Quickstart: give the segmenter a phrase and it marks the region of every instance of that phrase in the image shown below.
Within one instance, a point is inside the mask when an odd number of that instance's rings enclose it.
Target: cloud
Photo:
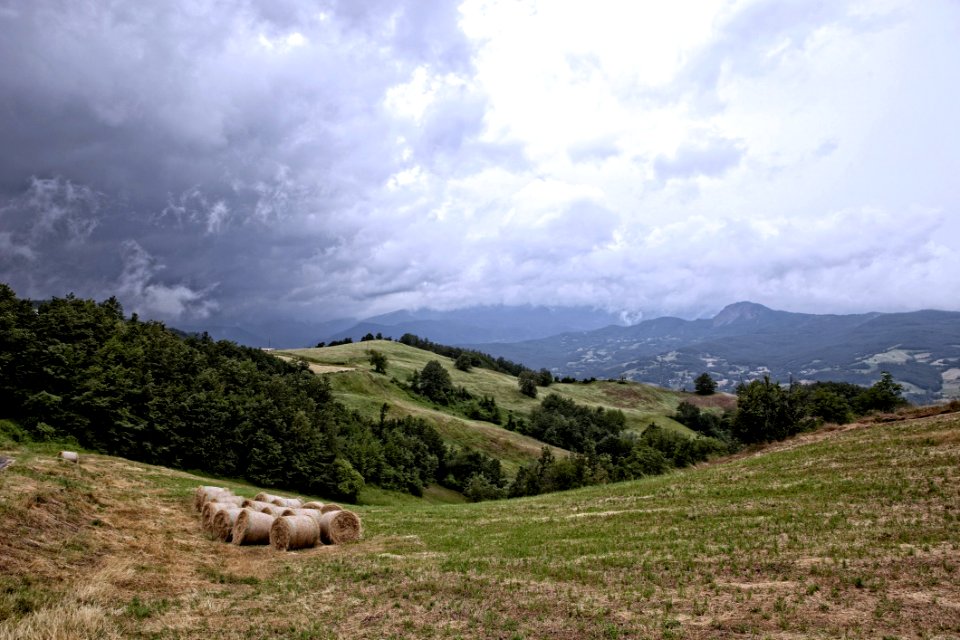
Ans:
[[[719,177],[739,164],[744,154],[741,145],[732,140],[709,140],[704,143],[684,146],[680,148],[671,156],[658,156],[654,162],[654,168],[659,179],[666,180],[701,176],[708,177]]]
[[[960,90],[946,61],[959,53],[949,26],[960,18],[956,3],[737,2],[701,0],[665,5],[604,1],[587,5],[545,2],[294,1],[86,3],[37,0],[0,14],[1,146],[14,152],[0,155],[0,279],[32,297],[119,294],[126,307],[159,317],[241,321],[291,317],[309,321],[422,306],[445,308],[485,303],[587,304],[645,318],[662,312],[697,315],[745,298],[805,311],[942,305],[960,296],[955,274],[960,203],[952,183],[960,168]]]
[[[165,285],[157,281],[157,274],[165,267],[140,246],[136,241],[128,240],[121,244],[123,268],[116,286],[117,294],[128,304],[128,310],[150,317],[157,317],[168,320],[199,319],[207,318],[217,307],[216,303],[206,298],[206,292],[196,291],[183,284]]]

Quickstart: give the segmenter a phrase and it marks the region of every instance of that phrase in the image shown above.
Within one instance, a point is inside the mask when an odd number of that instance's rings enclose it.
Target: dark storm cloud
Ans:
[[[226,4],[212,2],[86,3],[46,0],[14,5],[0,14],[0,146],[6,150],[0,157],[0,276],[25,295],[44,296],[72,291],[97,297],[117,291],[127,304],[166,318],[244,307],[247,299],[284,304],[282,290],[301,290],[299,279],[313,276],[303,264],[360,232],[345,220],[362,212],[373,190],[418,158],[453,157],[477,131],[484,111],[481,97],[465,91],[442,94],[431,106],[424,127],[413,127],[387,113],[383,102],[389,88],[406,82],[418,67],[449,74],[469,68],[469,49],[457,26],[457,5],[445,2],[253,2]],[[396,141],[403,135],[415,157],[403,159]]]

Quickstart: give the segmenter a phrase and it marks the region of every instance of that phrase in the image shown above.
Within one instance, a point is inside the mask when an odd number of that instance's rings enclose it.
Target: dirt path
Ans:
[[[356,370],[352,367],[333,365],[323,365],[307,362],[309,370],[316,374],[323,374],[345,372]],[[284,355],[279,355],[278,353],[277,357],[288,362],[293,362],[294,358]]]

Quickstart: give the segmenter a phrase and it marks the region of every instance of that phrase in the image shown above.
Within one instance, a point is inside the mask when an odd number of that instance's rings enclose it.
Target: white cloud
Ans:
[[[470,0],[462,4],[388,1],[334,4],[322,15],[296,2],[228,6],[213,2],[143,3],[121,16],[103,2],[64,5],[40,0],[2,24],[0,88],[22,120],[0,122],[0,144],[23,151],[0,158],[0,249],[10,266],[31,257],[41,270],[1,269],[0,277],[28,284],[43,296],[117,280],[137,308],[168,317],[210,314],[295,313],[306,319],[389,311],[402,306],[452,307],[480,303],[598,304],[633,317],[660,312],[698,314],[742,298],[809,311],[937,307],[960,298],[955,256],[960,255],[960,198],[953,183],[960,172],[960,85],[955,76],[959,44],[948,26],[960,19],[956,3],[771,2],[766,0],[654,3]]]

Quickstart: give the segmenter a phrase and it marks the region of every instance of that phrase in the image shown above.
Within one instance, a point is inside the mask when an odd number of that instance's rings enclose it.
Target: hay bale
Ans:
[[[245,508],[237,516],[231,535],[233,544],[238,545],[269,544],[270,538],[270,530],[275,518],[268,514]]]
[[[241,508],[233,507],[220,510],[215,514],[212,524],[212,529],[215,536],[222,542],[230,542],[233,528],[239,515],[244,510]]]
[[[268,504],[260,509],[260,512],[268,514],[274,517],[280,517],[283,513],[286,508],[278,506],[272,504]]]
[[[219,494],[230,494],[230,491],[226,488],[214,486],[199,486],[195,492],[194,501],[194,506],[197,511],[202,510],[203,506],[208,501],[208,496],[211,496]]]
[[[327,503],[320,509],[321,513],[327,513],[342,510],[342,507],[336,504],[332,503]]]
[[[59,458],[65,461],[70,462],[77,464],[79,463],[79,456],[77,452],[69,451],[59,451]]]
[[[362,534],[362,530],[360,518],[352,512],[341,510],[335,510],[321,515],[319,522],[320,528],[320,540],[325,544],[342,544],[359,540]]]
[[[276,497],[271,501],[274,505],[285,508],[301,508],[303,503],[302,501],[296,498],[288,498]]]
[[[210,502],[230,504],[241,508],[246,500],[244,497],[240,496],[225,494],[219,494],[214,496]]]
[[[271,546],[282,551],[306,548],[316,546],[319,538],[319,527],[317,521],[306,515],[291,515],[277,518],[272,524],[269,537]]]
[[[304,508],[298,509],[287,508],[281,515],[281,517],[286,516],[305,516],[313,518],[318,524],[323,514],[317,509],[308,509]]]
[[[270,503],[272,504],[275,499],[279,499],[281,497],[275,495],[264,492],[259,492],[253,499],[257,501]]]
[[[200,509],[201,513],[203,509],[207,504],[214,502],[222,502],[217,498],[226,498],[232,494],[224,493],[208,492],[201,497]]]
[[[230,503],[208,502],[204,506],[201,515],[201,527],[204,531],[214,533],[213,521],[218,512],[234,507]]]
[[[275,506],[271,504],[273,503],[259,501],[254,499],[245,499],[240,506],[244,508],[250,508],[256,511],[260,511],[263,507],[268,506]]]
[[[316,501],[310,501],[303,504],[302,508],[307,509],[311,509],[320,510],[324,507],[324,503]]]

